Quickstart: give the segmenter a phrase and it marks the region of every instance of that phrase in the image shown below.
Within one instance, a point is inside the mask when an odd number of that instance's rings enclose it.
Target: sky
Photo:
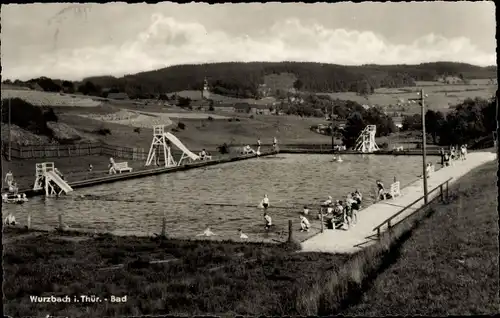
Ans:
[[[481,66],[496,65],[495,12],[494,2],[463,2],[362,3],[308,4],[301,3],[209,4],[200,3],[182,4],[164,2],[157,4],[128,4],[119,2],[104,4],[82,4],[60,3],[49,4],[3,5],[1,12],[1,57],[3,78],[25,80],[42,76],[71,80],[79,80],[87,76],[108,75],[119,76],[157,69],[173,65],[237,61],[305,61],[349,65],[372,64],[416,64],[424,62],[447,61],[463,62]]]

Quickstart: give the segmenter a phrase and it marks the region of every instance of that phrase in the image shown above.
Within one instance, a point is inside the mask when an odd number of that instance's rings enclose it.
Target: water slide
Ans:
[[[200,157],[189,150],[177,137],[172,134],[168,132],[163,134],[165,135],[164,136],[178,148],[186,154],[190,159],[194,160],[198,160],[201,158]]]
[[[55,183],[66,193],[72,192],[73,190],[69,184],[68,184],[54,171],[47,171],[46,173],[46,177],[49,177]]]

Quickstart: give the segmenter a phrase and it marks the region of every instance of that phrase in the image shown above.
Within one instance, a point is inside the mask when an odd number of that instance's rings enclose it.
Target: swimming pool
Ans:
[[[363,193],[364,207],[374,201],[375,181],[380,178],[387,188],[396,176],[403,186],[415,180],[422,170],[421,157],[414,156],[345,155],[342,162],[332,162],[332,155],[280,154],[279,155],[252,159],[213,166],[124,181],[76,190],[72,195],[57,199],[33,198],[24,205],[4,205],[1,214],[12,213],[25,225],[29,210],[32,215],[32,225],[39,227],[55,227],[58,223],[58,215],[62,213],[64,221],[68,226],[76,228],[94,229],[99,232],[110,232],[116,234],[146,235],[160,232],[163,215],[167,221],[167,232],[171,237],[192,238],[209,226],[218,238],[230,239],[237,238],[236,232],[239,227],[252,239],[265,240],[278,239],[282,232],[286,232],[289,218],[299,225],[298,214],[305,204],[316,205],[330,195],[335,199],[343,199],[347,193],[358,189]],[[264,195],[268,194],[270,201],[269,213],[277,227],[268,235],[264,235],[262,210],[256,208]],[[314,228],[319,229],[319,223],[315,218],[318,209],[311,208],[313,215],[309,218]],[[83,200],[80,195],[94,195]],[[435,162],[439,159],[430,158]]]

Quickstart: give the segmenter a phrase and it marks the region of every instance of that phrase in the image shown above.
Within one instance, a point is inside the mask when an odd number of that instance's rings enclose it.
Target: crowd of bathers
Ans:
[[[330,226],[335,229],[341,228],[342,229],[347,230],[356,225],[358,220],[358,213],[361,207],[362,199],[362,195],[357,189],[354,192],[347,194],[345,200],[336,200],[335,203],[330,195],[326,201],[322,202],[318,218],[326,217],[327,223]],[[306,206],[303,210],[307,210]]]
[[[464,160],[466,159],[467,151],[467,144],[463,144],[465,145],[461,145],[459,149],[454,147],[450,147],[450,151],[445,152],[443,148],[440,149],[441,160],[441,164],[443,167],[446,166],[450,166],[451,162],[455,160],[460,160],[458,159]]]

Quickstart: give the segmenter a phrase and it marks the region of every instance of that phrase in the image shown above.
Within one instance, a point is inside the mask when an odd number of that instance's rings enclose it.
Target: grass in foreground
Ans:
[[[496,163],[491,163],[475,170],[463,178],[452,195],[454,200],[451,204],[437,207],[433,216],[425,220],[402,247],[399,260],[375,279],[373,287],[363,296],[361,302],[341,313],[347,315],[379,316],[392,315],[428,315],[433,316],[487,314],[497,313],[500,308],[498,293],[499,288],[498,257],[498,224],[497,203],[498,191],[496,183],[497,167]]]
[[[149,239],[105,236],[83,240],[63,240],[54,234],[42,234],[38,237],[25,237],[12,242],[18,230],[6,230],[3,238],[8,240],[4,247],[4,297],[5,313],[14,316],[47,314],[74,317],[96,317],[155,314],[240,314],[253,315],[257,314],[274,315],[296,314],[297,298],[303,296],[303,288],[306,288],[324,272],[338,267],[345,260],[345,256],[308,253],[295,253],[283,246],[222,242],[156,241]],[[103,298],[111,295],[122,296],[127,295],[127,303],[119,304],[106,302],[98,303],[31,303],[29,295],[51,296],[95,295]],[[145,261],[175,259],[170,262],[146,265]],[[119,264],[125,265],[116,269],[99,270]]]

